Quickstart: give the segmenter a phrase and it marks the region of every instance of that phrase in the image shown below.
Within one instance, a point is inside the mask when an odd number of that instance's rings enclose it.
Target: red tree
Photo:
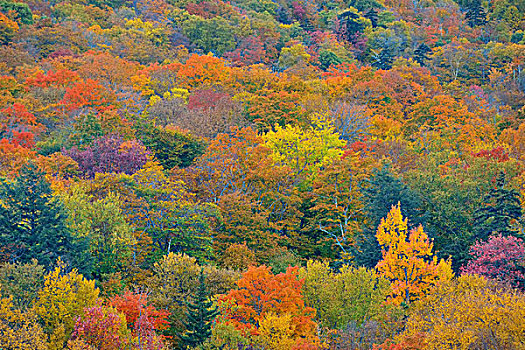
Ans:
[[[525,243],[520,239],[513,236],[505,237],[501,235],[489,237],[488,242],[479,242],[471,247],[470,254],[475,258],[462,268],[462,273],[478,274],[515,287],[524,287],[525,269]]]

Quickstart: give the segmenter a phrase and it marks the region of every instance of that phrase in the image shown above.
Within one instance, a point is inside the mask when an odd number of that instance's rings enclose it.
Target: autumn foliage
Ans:
[[[300,0],[82,0],[74,1],[0,0],[0,349],[92,350],[97,349],[181,349],[190,343],[196,350],[387,349],[523,349],[525,266],[525,2],[521,0]]]

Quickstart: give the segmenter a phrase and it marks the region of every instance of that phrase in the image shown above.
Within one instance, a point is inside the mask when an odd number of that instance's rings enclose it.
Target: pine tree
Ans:
[[[429,60],[428,53],[432,52],[432,50],[425,43],[421,43],[414,52],[414,60],[420,64],[421,66],[425,65],[425,61]]]
[[[480,1],[473,1],[468,7],[465,17],[471,27],[480,26],[486,24],[487,21],[485,11]]]
[[[381,258],[381,250],[376,238],[376,230],[382,218],[387,216],[392,206],[401,203],[403,216],[410,218],[410,228],[416,227],[421,224],[426,225],[425,215],[422,209],[421,211],[422,203],[420,197],[399,179],[391,173],[389,167],[384,167],[383,169],[376,171],[367,186],[363,191],[365,201],[365,209],[366,215],[369,220],[367,227],[364,228],[362,233],[356,240],[356,244],[352,253],[357,264],[369,267],[374,267]]]
[[[65,261],[79,260],[87,256],[84,249],[88,245],[83,245],[73,238],[65,223],[65,212],[60,202],[53,198],[49,183],[45,179],[45,175],[37,169],[35,165],[30,164],[23,167],[13,182],[6,180],[0,182],[0,246],[4,248],[7,260],[11,262],[27,263],[36,258],[41,265],[50,266],[60,257]],[[87,265],[83,260],[79,267],[86,269]]]
[[[378,69],[387,70],[391,69],[394,59],[393,55],[391,51],[388,47],[384,47],[379,53],[375,52],[373,52],[373,61],[372,65]]]
[[[369,19],[370,19],[372,26],[373,27],[377,27],[379,19],[377,10],[375,8],[371,8],[364,16]]]
[[[496,186],[490,190],[484,199],[484,205],[477,210],[474,215],[474,228],[475,238],[485,240],[494,233],[498,233],[504,236],[517,235],[519,231],[512,227],[513,223],[519,222],[522,215],[518,191],[512,189],[505,189],[505,173],[501,172],[496,180]]]
[[[217,309],[212,307],[213,303],[210,301],[207,289],[205,283],[205,278],[203,269],[201,269],[199,280],[199,287],[193,302],[187,304],[187,313],[186,311],[187,321],[183,322],[186,330],[186,332],[180,335],[181,343],[183,349],[188,348],[193,348],[201,344],[210,337],[212,322],[218,313]]]

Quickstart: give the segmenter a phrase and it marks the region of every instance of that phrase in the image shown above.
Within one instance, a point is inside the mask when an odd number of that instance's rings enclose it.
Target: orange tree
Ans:
[[[289,267],[286,273],[274,275],[269,268],[263,265],[258,267],[251,267],[245,272],[237,283],[237,288],[218,298],[223,320],[227,323],[233,324],[238,330],[253,336],[261,336],[263,340],[268,340],[269,333],[267,329],[267,323],[272,319],[286,320],[288,333],[285,340],[281,339],[278,343],[289,342],[296,344],[307,342],[313,343],[317,340],[314,333],[316,325],[313,319],[315,315],[315,309],[305,306],[302,290],[304,280],[298,278],[298,267]]]

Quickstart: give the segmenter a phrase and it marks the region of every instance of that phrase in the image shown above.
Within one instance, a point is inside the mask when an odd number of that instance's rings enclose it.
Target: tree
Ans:
[[[85,240],[74,238],[66,225],[66,215],[62,204],[52,196],[52,191],[42,172],[37,169],[35,165],[29,164],[24,166],[13,182],[5,180],[0,183],[0,200],[2,204],[0,208],[0,246],[6,247],[9,253],[9,261],[27,263],[36,258],[39,263],[47,267],[51,265],[60,257],[72,263],[76,263],[85,270],[89,271],[89,261],[85,254],[86,244]]]
[[[150,158],[150,152],[144,147],[140,141],[135,140],[129,141],[124,141],[119,135],[107,135],[96,139],[93,143],[82,150],[75,146],[69,150],[64,150],[63,153],[69,156],[79,164],[80,171],[88,177],[94,177],[96,173],[107,173],[111,172],[133,174],[143,167]]]
[[[186,304],[187,309],[186,314],[187,320],[184,324],[186,331],[180,335],[181,342],[183,346],[193,348],[201,344],[210,337],[212,322],[219,312],[216,307],[212,309],[213,303],[209,298],[209,297],[205,282],[204,271],[202,267],[199,277],[199,286],[196,295],[191,302]]]
[[[311,182],[313,176],[320,168],[325,167],[332,163],[343,155],[343,148],[347,143],[340,139],[333,124],[326,116],[321,115],[317,115],[313,117],[311,126],[306,130],[298,126],[287,125],[284,128],[277,125],[275,127],[275,131],[270,131],[263,136],[266,146],[272,150],[272,158],[277,164],[289,167],[293,174],[305,180],[306,183]]]
[[[470,3],[467,5],[467,11],[465,14],[465,18],[468,22],[471,27],[481,26],[487,24],[486,16],[487,16],[480,0],[476,0],[468,2]]]
[[[393,206],[386,219],[382,219],[377,231],[376,237],[382,248],[382,259],[376,266],[379,274],[387,278],[392,282],[391,299],[394,304],[408,304],[424,295],[432,288],[441,283],[450,280],[453,276],[451,262],[442,260],[438,262],[432,251],[433,245],[428,238],[421,225],[408,232],[407,219],[403,219],[399,202],[397,206]]]
[[[246,334],[256,335],[260,334],[259,328],[264,319],[272,314],[279,316],[290,315],[294,331],[291,336],[295,343],[302,339],[316,341],[316,336],[314,335],[315,325],[312,319],[315,315],[315,310],[305,306],[302,290],[303,280],[298,279],[298,268],[289,267],[286,273],[275,275],[271,273],[269,268],[263,265],[259,267],[251,267],[245,272],[237,283],[237,289],[233,289],[219,298],[219,305],[222,315],[227,323],[231,323]]]
[[[474,225],[475,237],[482,240],[486,240],[490,236],[496,233],[502,234],[503,236],[518,235],[517,225],[522,215],[519,196],[518,192],[513,189],[505,189],[505,173],[501,171],[496,180],[495,186],[490,189],[489,193],[485,195],[482,206],[475,211],[474,216]]]
[[[513,287],[519,287],[523,289],[525,286],[525,245],[523,240],[512,236],[506,237],[499,234],[490,237],[487,242],[479,242],[471,247],[470,252],[473,260],[469,261],[467,265],[462,268],[462,273],[483,275],[481,276],[501,282],[505,285],[510,285]]]
[[[323,49],[319,51],[319,60],[320,66],[324,71],[328,70],[329,67],[333,65],[336,66],[342,63],[342,60],[335,53],[330,50],[327,50]]]
[[[227,20],[220,16],[209,19],[205,19],[198,16],[192,16],[182,24],[183,32],[192,42],[195,45],[206,54],[211,52],[219,56],[226,52],[234,49],[236,44],[236,27],[232,26]]]
[[[385,278],[380,276],[375,272],[362,267],[356,268],[346,265],[341,268],[338,273],[329,267],[327,262],[323,262],[308,260],[306,267],[299,269],[299,276],[304,280],[303,291],[306,305],[316,309],[316,319],[319,325],[328,329],[343,329],[353,322],[358,326],[370,320],[380,320],[392,307],[385,307],[384,303],[390,292],[390,282]]]
[[[189,166],[193,163],[194,159],[201,155],[204,151],[204,144],[201,139],[184,132],[180,129],[172,126],[163,127],[151,125],[143,125],[138,133],[145,145],[154,152],[155,157],[165,169],[171,169],[176,166],[183,167]]]
[[[323,257],[334,258],[339,258],[341,262],[351,260],[352,248],[362,229],[363,224],[366,220],[363,211],[363,198],[360,185],[366,175],[364,170],[358,163],[357,157],[354,155],[345,157],[326,166],[317,174],[312,186],[312,190],[308,194],[311,206],[306,217],[311,222],[307,232],[301,233],[299,247],[300,251],[306,251],[307,256],[319,258]]]
[[[376,237],[376,230],[382,219],[386,216],[393,205],[400,203],[403,216],[411,218],[410,227],[414,227],[420,224],[425,224],[425,215],[419,195],[394,175],[388,167],[384,167],[380,170],[375,170],[370,180],[366,181],[363,187],[362,194],[364,205],[364,209],[368,222],[363,228],[362,234],[356,237],[356,245],[352,252],[355,258],[357,264],[369,267],[374,267],[381,258],[380,249]]]
[[[103,275],[122,270],[129,262],[131,255],[132,248],[136,243],[131,227],[128,223],[122,210],[124,199],[111,191],[103,198],[99,199],[87,194],[88,184],[71,184],[67,190],[59,194],[69,215],[66,221],[69,228],[74,232],[76,236],[89,241],[89,252],[93,258],[94,265],[93,275],[99,278]]]
[[[185,321],[187,303],[189,303],[193,295],[198,294],[199,282],[199,275],[200,267],[197,263],[196,259],[184,254],[178,254],[170,253],[163,257],[153,265],[153,276],[146,281],[149,291],[150,289],[149,299],[156,308],[169,311],[170,315],[168,319],[169,323],[169,329],[163,333],[169,336],[174,346],[178,343],[178,337],[184,330],[183,322]],[[212,266],[205,266],[204,270],[206,289],[210,295],[223,294],[227,292],[236,285],[235,283],[239,277],[239,273],[228,270],[218,269]]]
[[[415,304],[407,321],[405,330],[401,336],[415,336],[423,334],[427,343],[425,349],[434,350],[451,348],[462,349],[522,349],[525,345],[524,320],[525,314],[525,297],[519,292],[495,288],[491,282],[480,276],[472,275],[465,275],[456,279],[446,282],[427,294],[421,301]]]
[[[95,281],[86,280],[78,271],[74,269],[66,274],[64,263],[59,262],[57,267],[45,276],[43,289],[39,290],[37,299],[35,303],[34,309],[36,313],[40,318],[45,332],[50,336],[51,349],[63,349],[66,342],[73,331],[74,327],[79,316],[83,316],[85,308],[94,307],[98,300],[100,290],[95,287]]]
[[[113,308],[102,306],[95,306],[86,308],[82,317],[77,320],[70,342],[68,342],[68,348],[71,341],[81,341],[96,348],[98,350],[119,350],[124,348],[128,348],[131,342],[131,334],[127,326],[125,316]]]
[[[7,350],[29,349],[34,350],[44,350],[49,349],[47,343],[46,336],[37,320],[36,314],[32,311],[24,312],[14,307],[11,297],[5,298],[0,296],[0,348]]]
[[[33,16],[30,8],[27,3],[17,2],[13,2],[5,0],[1,0],[0,3],[0,10],[5,13],[8,13],[12,11],[16,14],[14,16],[16,21],[20,22],[22,24],[33,24]]]
[[[115,295],[109,302],[110,305],[120,312],[124,314],[126,322],[131,329],[134,336],[138,338],[139,344],[142,340],[156,343],[162,340],[157,336],[157,332],[165,331],[168,327],[168,318],[170,314],[167,310],[158,310],[149,302],[147,293],[139,292],[135,293],[127,291],[122,295]]]
[[[14,35],[18,32],[19,28],[18,24],[10,19],[2,13],[0,11],[0,44],[4,45],[8,43],[13,39]]]
[[[28,111],[26,106],[20,103],[15,103],[11,106],[0,110],[0,140],[4,139],[13,145],[31,149],[34,145],[34,136],[44,128],[41,124],[37,123],[35,115]]]
[[[422,66],[424,66],[426,62],[430,59],[427,55],[432,52],[432,51],[429,46],[424,43],[421,43],[414,51],[414,60],[420,64]]]
[[[12,306],[23,311],[31,307],[35,299],[38,291],[41,287],[44,280],[44,266],[38,265],[38,261],[34,260],[30,263],[25,264],[17,263],[5,263],[0,268],[0,286],[1,294],[5,297],[12,297]]]

